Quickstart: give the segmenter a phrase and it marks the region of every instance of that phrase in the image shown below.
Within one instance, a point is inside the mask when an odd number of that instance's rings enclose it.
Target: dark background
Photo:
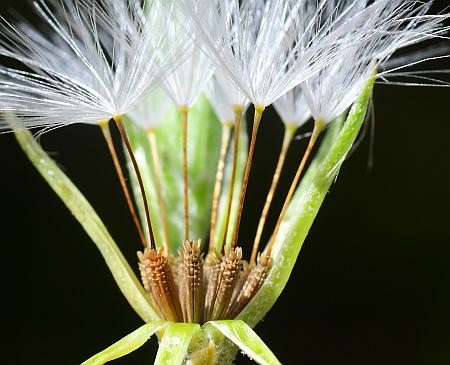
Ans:
[[[450,148],[450,93],[448,89],[412,88],[378,85],[375,90],[376,128],[373,170],[368,170],[369,138],[365,138],[359,148],[345,164],[310,233],[285,291],[256,331],[283,363],[316,365],[329,364],[370,364],[446,365],[450,363],[450,176],[448,159]],[[140,326],[141,322],[119,291],[100,255],[83,230],[27,160],[10,134],[0,135],[1,189],[0,225],[2,234],[2,269],[3,334],[1,364],[77,364]],[[88,126],[73,126],[46,134],[40,141],[91,202],[132,264],[139,244],[104,143],[99,130]],[[259,212],[271,179],[282,137],[282,125],[272,110],[267,113],[259,138],[241,236],[242,242],[250,242],[254,235]],[[279,208],[306,140],[296,141],[290,152],[289,165],[283,176],[283,193],[277,195],[276,203]],[[157,347],[154,339],[138,351],[113,364],[151,364]],[[0,8],[3,15],[11,5],[22,13],[30,12],[23,1],[3,1]],[[443,61],[434,66],[449,69],[449,61]],[[236,363],[242,364],[250,362],[241,356]]]

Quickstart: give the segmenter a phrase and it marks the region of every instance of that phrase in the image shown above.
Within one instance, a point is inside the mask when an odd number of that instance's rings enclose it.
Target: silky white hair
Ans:
[[[76,123],[96,124],[100,121],[128,112],[152,90],[173,67],[177,58],[175,48],[161,56],[161,50],[166,44],[162,25],[168,21],[167,2],[148,2],[146,15],[137,1],[117,0],[112,1],[78,0],[40,0],[34,2],[34,6],[51,30],[51,37],[28,25],[15,26],[3,18],[0,26],[3,34],[0,40],[0,55],[23,64],[29,70],[25,71],[0,66],[0,111],[14,113],[24,127],[38,127],[51,128]],[[0,119],[0,128],[7,128],[7,123]]]

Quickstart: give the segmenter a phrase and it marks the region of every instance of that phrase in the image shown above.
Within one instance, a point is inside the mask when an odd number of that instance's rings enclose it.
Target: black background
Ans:
[[[413,88],[377,85],[375,92],[376,128],[373,170],[368,170],[369,138],[365,138],[362,144],[346,163],[325,202],[305,244],[286,289],[273,308],[256,330],[283,363],[316,365],[327,364],[417,364],[446,365],[450,363],[450,174],[449,170],[450,94],[449,89]],[[77,364],[140,326],[141,322],[119,291],[100,255],[86,234],[26,159],[11,135],[0,135],[1,197],[0,215],[2,259],[2,334],[7,339],[2,341],[1,364]],[[49,133],[42,138],[41,142],[91,202],[132,264],[139,244],[99,129],[87,126],[73,126]],[[241,234],[242,243],[251,241],[274,168],[282,137],[282,125],[273,111],[269,109],[260,133]],[[283,193],[277,194],[276,204],[279,209],[306,140],[296,141],[290,152],[288,166],[283,177]],[[157,347],[154,339],[138,351],[114,364],[151,364]],[[12,6],[23,14],[30,12],[24,1],[3,1],[0,9],[3,15]],[[442,61],[436,67],[449,68],[449,61]],[[237,364],[250,363],[240,355]]]

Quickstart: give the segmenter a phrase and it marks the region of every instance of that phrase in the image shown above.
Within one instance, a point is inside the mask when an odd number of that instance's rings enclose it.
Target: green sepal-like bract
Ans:
[[[188,323],[154,322],[146,324],[86,361],[81,365],[100,365],[128,354],[142,346],[154,333],[160,330],[163,333],[154,365],[180,365],[186,362],[193,365],[206,365],[220,362],[220,357],[215,354],[222,352],[222,348],[215,348],[221,346],[221,337],[224,336],[234,343],[240,350],[260,365],[276,365],[280,363],[273,353],[254,331],[245,322],[233,320],[207,322],[202,328],[199,324]],[[210,342],[210,349],[200,361],[198,356],[189,352],[191,342],[195,336],[208,338]]]
[[[164,335],[160,343],[157,355],[155,361],[154,365],[180,365],[184,363],[190,342],[191,342],[192,338],[201,328],[199,324],[189,323],[169,323],[166,328]]]
[[[147,342],[152,335],[158,331],[164,329],[168,326],[168,322],[151,322],[144,325],[123,338],[99,353],[85,361],[80,365],[101,365],[124,356],[136,350]]]
[[[256,333],[244,322],[239,320],[223,320],[221,321],[212,321],[207,323],[206,326],[212,326],[218,330],[248,356],[260,365],[276,365],[281,363],[279,361],[272,352]]]
[[[132,307],[145,322],[159,320],[158,316],[151,306],[148,297],[139,281],[105,226],[92,207],[83,195],[52,159],[47,154],[36,141],[28,130],[22,129],[14,129],[15,136],[21,147],[31,162],[67,207],[81,225],[100,251],[118,286]],[[9,115],[10,122],[13,127],[17,125],[14,116]]]

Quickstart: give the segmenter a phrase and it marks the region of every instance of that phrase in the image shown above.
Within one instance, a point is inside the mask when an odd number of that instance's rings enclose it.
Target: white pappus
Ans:
[[[103,0],[99,3],[93,0],[80,0],[48,1],[40,0],[34,2],[35,8],[48,25],[52,34],[50,37],[28,27],[23,31],[3,19],[1,26],[3,35],[0,42],[0,54],[25,66],[27,71],[0,66],[0,107],[2,111],[15,113],[24,127],[42,127],[49,129],[75,123],[97,124],[102,121],[129,112],[174,66],[178,50],[173,49],[162,57],[160,51],[165,42],[164,30],[158,31],[154,24],[167,22],[169,14],[162,2],[148,2],[148,13],[144,16],[142,10],[135,1],[119,0],[114,2]],[[0,119],[0,128],[7,128],[8,124]]]

